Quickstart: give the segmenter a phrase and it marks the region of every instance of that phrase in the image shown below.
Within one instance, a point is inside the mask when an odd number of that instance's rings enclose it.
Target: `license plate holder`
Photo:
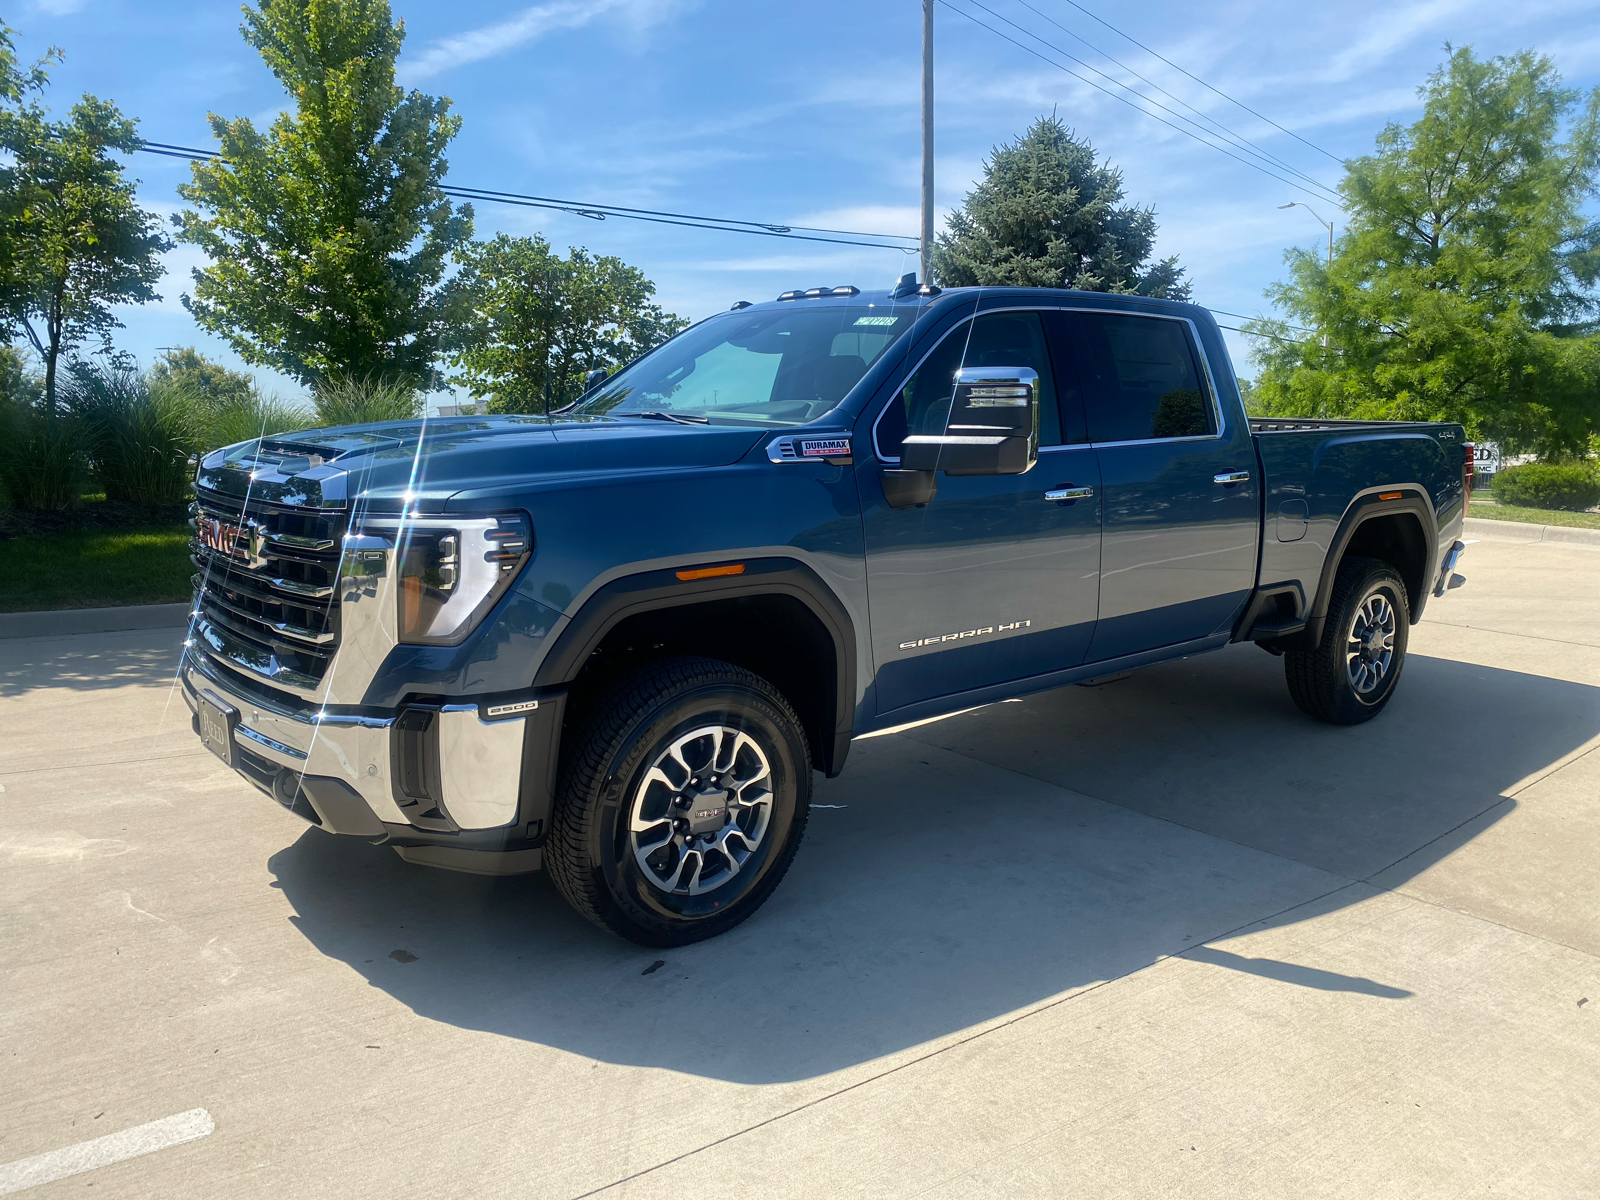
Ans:
[[[237,768],[239,764],[234,734],[239,722],[240,712],[208,691],[200,691],[198,695],[197,713],[200,737],[204,745],[232,768]]]

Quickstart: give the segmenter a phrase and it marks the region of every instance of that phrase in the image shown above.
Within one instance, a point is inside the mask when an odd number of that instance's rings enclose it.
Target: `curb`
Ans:
[[[191,610],[191,602],[180,603],[12,613],[0,613],[0,639],[53,637],[70,635],[164,628],[182,628],[187,624]]]
[[[1600,548],[1600,530],[1543,525],[1469,517],[1464,520],[1464,533],[1485,540],[1512,542],[1521,544],[1552,543]]]

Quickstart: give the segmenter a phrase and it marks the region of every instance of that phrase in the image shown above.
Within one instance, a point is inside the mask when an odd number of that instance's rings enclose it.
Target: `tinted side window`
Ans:
[[[1061,437],[1055,378],[1040,315],[1031,311],[984,314],[951,330],[907,381],[877,427],[880,454],[897,458],[901,441],[907,434],[938,435],[945,433],[953,395],[954,373],[963,366],[1007,366],[1032,368],[1040,377],[1039,445],[1060,445]]]
[[[1098,443],[1203,436],[1217,432],[1212,410],[1186,325],[1176,320],[1115,314],[1072,313],[1091,439]]]

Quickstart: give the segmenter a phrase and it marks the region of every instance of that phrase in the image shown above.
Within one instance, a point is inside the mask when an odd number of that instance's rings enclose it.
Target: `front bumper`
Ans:
[[[463,851],[515,851],[542,846],[547,830],[564,692],[476,697],[391,710],[316,707],[239,677],[191,646],[180,668],[181,691],[197,722],[202,693],[239,713],[232,740],[236,771],[297,815],[332,832],[380,838],[401,846],[441,846]]]

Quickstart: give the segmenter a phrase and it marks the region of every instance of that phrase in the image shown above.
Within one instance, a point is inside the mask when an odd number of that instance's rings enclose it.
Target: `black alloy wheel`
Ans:
[[[680,657],[651,661],[615,680],[585,704],[565,743],[546,857],[552,880],[565,898],[586,918],[626,939],[651,947],[679,946],[718,935],[752,915],[780,882],[798,849],[807,821],[812,782],[808,744],[798,719],[784,697],[769,682],[739,667],[712,659]]]
[[[1284,653],[1286,680],[1293,700],[1306,715],[1329,723],[1351,725],[1369,720],[1384,708],[1392,696],[1404,664],[1410,619],[1406,587],[1397,572],[1385,561],[1352,556],[1339,564],[1321,640],[1315,650],[1289,650]]]

